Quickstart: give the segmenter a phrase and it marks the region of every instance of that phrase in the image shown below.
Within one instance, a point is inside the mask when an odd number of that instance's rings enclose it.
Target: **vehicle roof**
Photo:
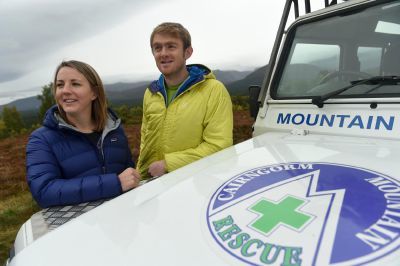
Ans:
[[[348,16],[340,13],[341,10],[360,6],[365,3],[376,4],[382,4],[386,1],[362,0],[352,0],[345,2],[312,12],[298,18],[292,24],[288,30],[301,24],[318,19],[321,17],[325,17],[337,14],[342,16],[340,21],[331,21],[329,27],[325,24],[322,26],[324,30],[318,30],[318,23],[313,23],[313,32],[309,32],[310,36],[303,35],[304,38],[316,36],[320,39],[336,41],[340,38],[350,40],[354,37],[354,33],[357,32],[362,36],[362,31],[368,32],[373,32],[379,19],[379,9],[373,14],[374,18],[371,17],[372,13],[368,16],[360,15],[356,21]],[[397,35],[375,32],[376,37],[362,41],[367,41],[369,45],[387,43],[389,40],[393,42],[393,38],[397,38],[397,41],[400,42],[400,35],[396,36]],[[400,7],[399,5],[398,8],[392,8],[392,15],[391,20],[386,12],[385,14],[385,22],[390,22],[398,24],[400,21],[399,17]],[[349,21],[346,28],[338,27],[337,24],[343,25],[344,20],[348,19]],[[361,6],[365,9],[365,4]]]

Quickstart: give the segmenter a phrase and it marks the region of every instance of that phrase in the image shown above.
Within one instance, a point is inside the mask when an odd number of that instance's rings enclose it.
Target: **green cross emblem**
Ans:
[[[284,224],[294,229],[298,230],[302,228],[312,217],[312,216],[299,211],[298,210],[303,204],[304,206],[305,201],[291,196],[287,196],[278,203],[264,199],[262,199],[254,205],[250,207],[250,211],[254,212],[261,215],[254,221],[249,225],[258,231],[268,235],[277,227],[282,224]]]

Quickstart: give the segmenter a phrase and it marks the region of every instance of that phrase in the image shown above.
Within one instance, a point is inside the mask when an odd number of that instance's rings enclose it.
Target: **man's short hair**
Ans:
[[[189,31],[180,24],[179,23],[169,22],[164,22],[159,25],[155,28],[154,29],[151,35],[150,41],[150,45],[152,48],[152,44],[155,34],[164,34],[171,35],[182,40],[184,48],[185,49],[191,46],[191,37]]]

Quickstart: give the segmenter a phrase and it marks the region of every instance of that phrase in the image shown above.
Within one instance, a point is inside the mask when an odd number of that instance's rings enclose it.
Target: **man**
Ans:
[[[159,79],[151,83],[145,92],[143,104],[143,117],[141,131],[141,138],[140,153],[138,161],[138,168],[143,178],[157,177],[232,145],[233,116],[230,96],[223,84],[216,80],[212,72],[206,67],[202,65],[186,65],[186,61],[192,54],[191,38],[189,32],[181,25],[177,23],[162,23],[153,30],[150,40],[151,49],[158,68],[162,74]]]

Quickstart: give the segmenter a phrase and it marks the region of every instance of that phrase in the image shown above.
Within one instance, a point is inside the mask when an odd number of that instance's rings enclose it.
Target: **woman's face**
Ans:
[[[78,71],[76,69],[69,67],[62,67],[59,71],[56,78],[56,84],[55,98],[57,103],[65,112],[68,118],[90,118],[92,110],[92,101],[96,99],[96,96],[91,87],[88,80]]]

